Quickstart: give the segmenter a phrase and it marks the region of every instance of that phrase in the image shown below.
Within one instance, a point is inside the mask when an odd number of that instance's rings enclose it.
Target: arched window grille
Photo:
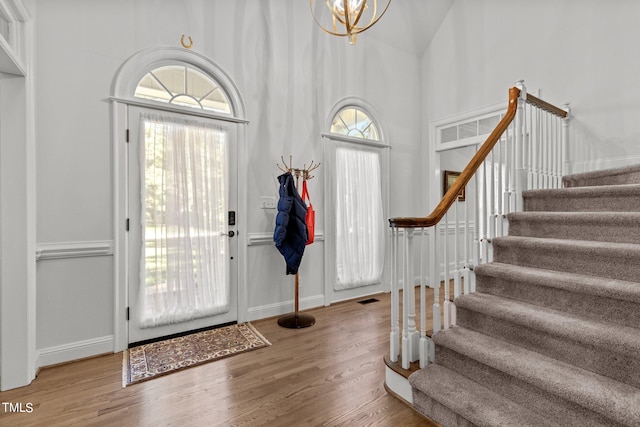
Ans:
[[[166,65],[154,69],[145,74],[136,86],[134,97],[191,108],[215,112],[230,113],[231,107],[228,96],[218,82],[199,70],[185,65]]]
[[[366,112],[359,108],[354,106],[347,106],[339,111],[332,119],[330,133],[376,141],[380,140],[377,126]]]

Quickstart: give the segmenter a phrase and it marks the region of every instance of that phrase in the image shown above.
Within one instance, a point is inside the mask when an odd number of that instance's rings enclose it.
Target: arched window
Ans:
[[[219,83],[195,68],[183,65],[169,65],[156,68],[145,74],[136,87],[134,96],[140,98],[187,107],[215,112],[230,113],[231,109],[228,97]]]
[[[331,302],[383,290],[383,270],[384,264],[388,170],[388,146],[384,140],[382,131],[373,109],[363,100],[356,98],[346,98],[336,104],[327,119],[324,137],[328,180],[325,187],[327,191],[326,215],[327,227],[325,238],[327,251],[327,276],[332,289],[326,289]]]
[[[372,120],[368,114],[360,108],[353,106],[347,106],[336,113],[332,120],[330,132],[335,134],[377,141],[379,140],[378,126]]]

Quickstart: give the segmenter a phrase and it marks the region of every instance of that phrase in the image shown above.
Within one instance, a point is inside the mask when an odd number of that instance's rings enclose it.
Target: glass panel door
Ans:
[[[129,147],[129,231],[128,235],[129,343],[144,341],[237,320],[237,287],[235,223],[236,190],[236,124],[138,108],[130,108],[129,119],[131,137]]]

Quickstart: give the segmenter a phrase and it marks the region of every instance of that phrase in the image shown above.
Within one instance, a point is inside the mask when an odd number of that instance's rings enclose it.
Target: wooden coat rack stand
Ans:
[[[278,320],[279,325],[286,328],[297,329],[309,327],[315,324],[315,319],[312,315],[304,313],[299,313],[299,273],[295,273],[294,284],[295,289],[294,296],[294,312],[281,316]],[[296,179],[295,185],[297,191],[300,176],[305,180],[309,180],[315,177],[309,173],[321,166],[320,163],[316,163],[312,160],[308,168],[306,164],[303,165],[303,169],[293,168],[292,165],[292,156],[290,156],[289,164],[287,164],[281,155],[281,159],[283,166],[277,163],[277,167],[282,171],[291,173]]]

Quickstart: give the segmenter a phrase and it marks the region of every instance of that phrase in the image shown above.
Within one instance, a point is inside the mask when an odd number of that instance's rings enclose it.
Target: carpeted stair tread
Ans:
[[[476,293],[462,296],[456,299],[458,325],[505,341],[579,367],[640,388],[640,330],[637,325],[625,326],[622,322],[618,325],[581,314],[572,314],[565,310],[559,311],[489,294]]]
[[[590,318],[640,329],[640,283],[569,273],[538,268],[525,267],[499,263],[490,263],[474,267],[477,292],[499,296]]]
[[[640,184],[624,184],[622,185],[574,187],[557,189],[528,190],[523,192],[524,211],[559,211],[563,212],[578,211],[598,212],[603,211],[640,211]]]
[[[569,340],[580,342],[609,351],[632,357],[640,357],[640,330],[635,328],[612,324],[533,305],[497,296],[479,293],[474,293],[458,297],[455,302],[458,309],[465,309],[484,313],[500,319],[505,322],[513,322],[544,333]]]
[[[522,281],[532,285],[558,288],[578,293],[629,301],[640,303],[640,283],[565,272],[530,267],[518,266],[496,262],[475,266],[474,271],[477,276],[488,276],[496,278],[501,278],[512,281]]]
[[[588,371],[489,336],[460,327],[455,327],[432,336],[436,346],[441,346],[519,380],[530,384],[561,399],[579,405],[616,421],[624,425],[640,425],[640,389]],[[436,351],[436,363],[441,364]]]
[[[640,245],[627,243],[598,242],[579,240],[571,240],[514,236],[493,238],[494,260],[498,262],[575,273],[632,281],[640,277]]]
[[[562,179],[564,187],[593,186],[600,185],[610,185],[623,184],[640,183],[640,165],[634,165],[625,167],[578,173],[566,176]]]
[[[442,366],[435,364],[431,364],[426,368],[416,372],[409,377],[410,384],[429,398],[436,401],[449,410],[467,420],[472,424],[478,426],[555,426],[555,423],[463,376]],[[434,419],[438,422],[445,423],[443,419]],[[420,399],[414,397],[418,404]]]
[[[620,196],[625,197],[629,196],[640,195],[640,184],[619,184],[621,185],[599,186],[592,186],[572,187],[553,189],[543,189],[527,190],[523,192],[523,197],[530,198],[536,197],[560,199],[570,197],[583,197],[596,198],[604,196]]]
[[[503,245],[507,244],[513,247],[533,248],[541,250],[554,249],[570,250],[575,252],[590,253],[606,253],[616,257],[621,257],[638,260],[640,255],[640,245],[635,244],[611,242],[601,242],[577,240],[556,239],[542,238],[535,238],[523,236],[506,236],[504,237],[498,237],[492,240],[493,243]]]
[[[516,212],[508,215],[509,225],[509,235],[516,236],[562,238],[582,240],[605,241],[623,243],[640,243],[640,235],[637,231],[640,227],[640,212],[554,212],[535,211],[531,212]]]

